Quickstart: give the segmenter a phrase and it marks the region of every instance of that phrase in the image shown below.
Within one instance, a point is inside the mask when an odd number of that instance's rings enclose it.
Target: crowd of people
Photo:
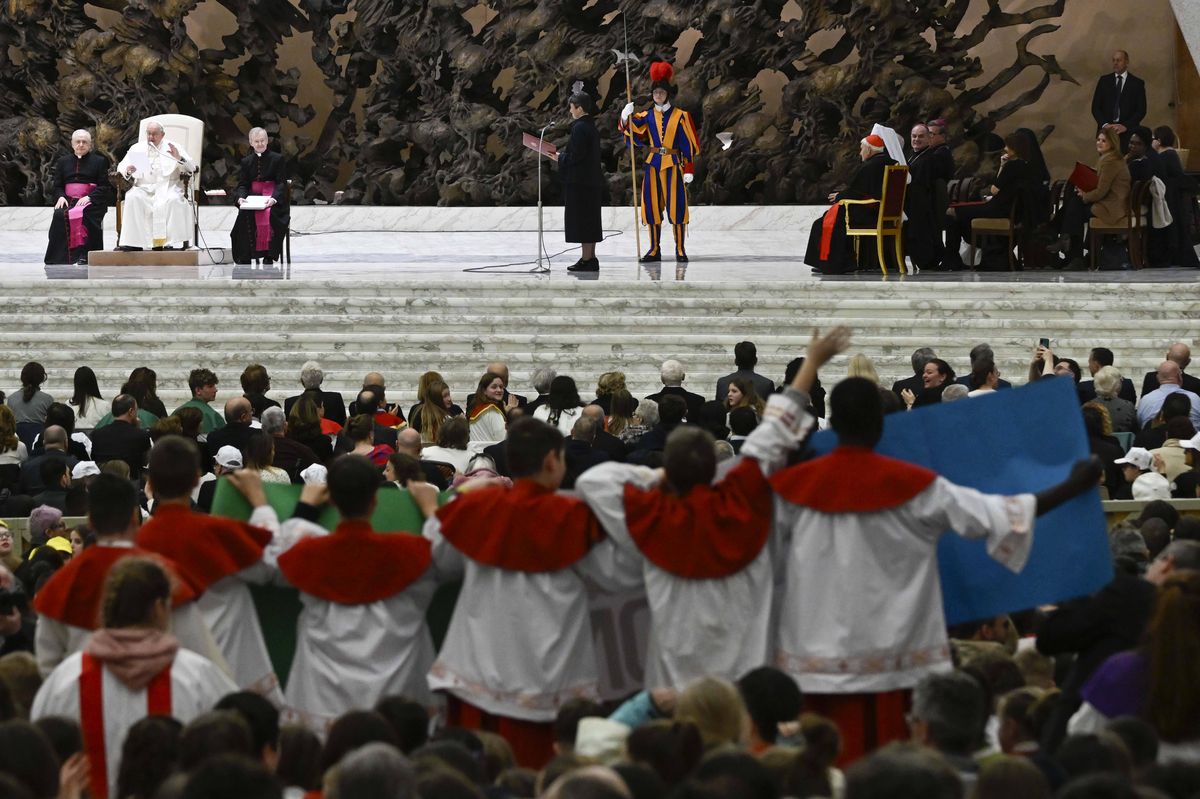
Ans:
[[[1144,82],[1129,72],[1129,53],[1119,49],[1112,55],[1112,73],[1098,79],[1091,107],[1096,123],[1095,155],[1080,153],[1079,163],[1095,163],[1095,169],[1076,169],[1059,189],[1053,181],[1035,132],[1021,127],[1003,137],[990,133],[983,141],[984,165],[974,181],[959,181],[960,191],[952,198],[949,188],[957,173],[948,121],[941,118],[912,125],[907,154],[898,135],[883,128],[861,139],[862,163],[844,190],[829,197],[835,206],[812,226],[805,263],[830,273],[880,269],[874,248],[863,248],[861,255],[846,236],[845,227],[874,229],[883,196],[886,166],[906,164],[909,180],[905,193],[904,251],[919,270],[1010,269],[1010,246],[1019,246],[1025,268],[1087,269],[1093,261],[1099,268],[1123,268],[1132,262],[1144,267],[1200,267],[1195,248],[1196,182],[1185,171],[1171,126],[1148,127],[1142,124],[1147,112]],[[1109,250],[1111,256],[1100,258],[1104,238],[1098,238],[1092,253],[1088,228],[1124,231],[1130,218],[1131,194],[1145,188],[1140,214],[1145,215],[1141,246]],[[1016,243],[994,233],[983,240],[979,265],[965,263],[961,252],[976,220],[1011,220],[1018,230]],[[979,185],[977,193],[961,187]]]
[[[314,361],[301,367],[299,394],[275,400],[266,368],[251,364],[218,414],[218,375],[199,367],[188,376],[192,398],[168,414],[152,368],[141,367],[107,400],[88,366],[77,368],[66,403],[52,397],[53,377],[32,361],[0,410],[0,517],[30,516],[26,541],[0,528],[0,779],[11,796],[694,797],[1127,796],[1200,794],[1200,695],[1190,678],[1200,644],[1200,525],[1161,499],[1196,495],[1199,402],[1186,344],[1175,343],[1138,393],[1105,347],[1091,350],[1086,367],[1038,346],[1027,380],[1072,380],[1094,457],[1039,493],[996,497],[960,487],[928,470],[874,454],[886,414],[1008,390],[988,345],[974,347],[959,378],[947,353],[917,350],[910,375],[886,387],[870,357],[854,354],[828,394],[817,375],[851,340],[843,328],[814,340],[779,383],[759,373],[754,344],[737,344],[733,372],[697,393],[679,360],[662,363],[662,390],[637,399],[620,372],[603,372],[589,401],[572,378],[545,366],[529,374],[530,396],[517,394],[505,363],[489,363],[461,407],[439,372],[421,374],[414,406],[390,403],[385,375],[371,371],[348,408]],[[1025,566],[1040,516],[1098,484],[1109,496],[1160,499],[1108,535],[1117,577],[1096,596],[946,628],[935,563],[941,531],[985,539],[992,558],[1014,572]],[[594,591],[644,591],[649,607],[643,693],[604,704],[588,603]],[[289,673],[277,675],[251,586],[291,586],[301,598]],[[383,491],[406,490],[425,520],[421,535],[380,534],[370,523]],[[436,648],[425,616],[439,585],[462,583],[444,640]],[[251,509],[246,522],[209,514],[218,478],[237,489]],[[296,510],[282,520],[267,500],[266,483],[299,484]],[[817,458],[802,444],[819,426],[832,426],[842,445]],[[327,529],[321,515],[331,503],[341,520]]]

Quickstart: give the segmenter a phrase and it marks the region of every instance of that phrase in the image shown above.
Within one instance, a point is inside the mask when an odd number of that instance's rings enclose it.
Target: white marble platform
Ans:
[[[1165,283],[1051,285],[1031,283],[962,282],[928,285],[913,280],[882,283],[601,281],[582,286],[555,281],[498,277],[492,280],[233,281],[216,286],[210,281],[170,280],[82,281],[6,280],[6,325],[0,328],[0,389],[14,390],[21,365],[32,358],[44,363],[51,377],[46,387],[55,396],[68,392],[74,368],[85,363],[95,369],[108,398],[136,365],[149,364],[158,369],[160,393],[171,408],[185,399],[187,371],[200,365],[213,369],[221,379],[221,397],[229,397],[243,368],[252,362],[267,365],[278,397],[296,394],[299,366],[310,357],[321,361],[328,375],[327,387],[352,395],[366,370],[380,370],[389,377],[389,395],[412,401],[418,375],[430,367],[442,371],[459,401],[472,390],[487,361],[509,362],[516,386],[523,387],[532,369],[543,364],[575,377],[587,395],[600,371],[622,369],[635,395],[657,390],[659,364],[669,357],[683,360],[695,390],[708,394],[718,377],[732,370],[732,346],[745,338],[757,342],[761,372],[779,379],[788,360],[802,353],[812,328],[846,323],[856,329],[854,351],[869,354],[886,382],[909,375],[908,357],[917,346],[933,345],[955,368],[965,369],[968,349],[983,340],[992,343],[1005,378],[1022,382],[1033,343],[1043,335],[1053,339],[1056,352],[1083,360],[1092,345],[1113,348],[1120,369],[1135,377],[1156,366],[1171,341],[1200,341],[1200,294]],[[821,377],[829,385],[845,372],[840,358]]]

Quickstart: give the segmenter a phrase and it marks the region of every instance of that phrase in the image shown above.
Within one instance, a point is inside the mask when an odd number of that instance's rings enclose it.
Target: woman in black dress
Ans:
[[[574,121],[571,127],[569,144],[559,154],[558,160],[563,184],[565,241],[582,244],[581,258],[567,270],[577,272],[599,271],[599,263],[595,255],[596,243],[603,238],[601,207],[604,182],[601,162],[599,134],[593,119],[594,102],[589,95],[581,92],[570,95],[569,111]]]

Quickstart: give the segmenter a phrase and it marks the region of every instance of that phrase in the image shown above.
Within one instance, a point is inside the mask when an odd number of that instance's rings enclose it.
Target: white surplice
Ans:
[[[487,444],[505,440],[506,436],[506,421],[502,412],[493,405],[489,404],[487,408],[483,409],[478,415],[469,420],[469,441],[474,442],[479,442]]]
[[[750,564],[736,573],[720,579],[686,579],[660,568],[643,555],[628,533],[623,487],[628,483],[648,491],[658,482],[654,471],[645,467],[605,462],[586,471],[576,481],[576,492],[589,504],[610,538],[639,564],[651,614],[644,685],[648,688],[668,687],[682,689],[701,676],[715,676],[734,681],[751,670],[769,662],[774,642],[771,612],[774,578],[772,544],[770,539]],[[755,458],[768,476],[812,426],[811,416],[792,414],[779,394],[771,398],[761,424],[752,432],[741,453]]]
[[[44,677],[69,656],[80,651],[87,639],[94,630],[67,624],[42,614],[38,619],[35,635],[35,650],[39,671]],[[180,645],[214,662],[228,674],[232,674],[232,670],[226,661],[196,602],[188,602],[173,608],[171,615],[171,632],[180,641]],[[117,540],[98,542],[95,546],[134,548],[133,542]]]
[[[131,162],[144,160],[149,164],[149,171],[145,173],[139,169],[132,177],[134,185],[125,193],[121,219],[120,245],[147,248],[165,246],[180,247],[193,239],[193,211],[186,197],[182,180],[184,175],[195,172],[198,167],[180,144],[164,139],[158,148],[152,147],[145,141],[132,145],[116,169],[123,176]],[[179,155],[178,161],[172,157],[168,149],[173,143]]]
[[[323,737],[334,720],[349,710],[371,708],[384,696],[401,695],[430,707],[436,705],[425,678],[436,654],[426,622],[426,613],[438,584],[435,569],[429,568],[424,575],[401,592],[378,602],[354,605],[337,603],[301,592],[302,611],[298,619],[296,651],[286,684],[284,721],[302,724]],[[322,536],[331,534],[319,525],[300,519],[291,519],[283,524],[284,535],[296,538],[311,535]]]
[[[221,698],[236,691],[237,687],[216,664],[191,651],[180,647],[171,666],[171,716],[185,724],[211,710]],[[104,745],[110,796],[115,797],[122,748],[129,729],[148,714],[147,690],[133,691],[118,680],[107,668],[102,668],[101,689],[104,724]],[[80,678],[82,670],[82,654],[77,651],[57,666],[38,690],[31,711],[31,719],[35,721],[48,716],[62,716],[80,722]]]
[[[464,556],[442,535],[437,515],[427,518],[423,532],[432,545],[437,572],[449,579],[461,573],[464,582],[441,650],[429,673],[428,683],[431,690],[443,690],[488,713],[531,722],[552,722],[561,704],[578,697],[598,700],[598,671],[585,579],[606,591],[622,591],[636,586],[636,566],[609,540],[601,541],[570,568],[534,573],[490,567]]]
[[[937,541],[947,528],[966,538],[986,538],[989,556],[1016,573],[1022,569],[1032,548],[1036,501],[1034,495],[989,495],[936,476],[926,489],[897,507],[872,512],[826,513],[792,504],[776,495],[775,524],[785,553],[783,589],[779,604],[778,648],[775,665],[794,676],[804,691],[819,694],[876,693],[911,688],[927,674],[952,669],[944,615],[937,556]]]
[[[272,541],[265,547],[260,561],[234,574],[214,582],[197,599],[195,603],[230,669],[230,673],[239,688],[262,695],[281,708],[284,700],[268,651],[249,585],[254,584],[263,585],[279,581],[278,558],[298,537],[281,531],[276,513],[270,505],[254,509],[247,523],[273,532]]]

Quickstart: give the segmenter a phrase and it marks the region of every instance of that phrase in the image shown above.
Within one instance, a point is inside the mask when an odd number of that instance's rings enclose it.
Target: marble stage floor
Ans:
[[[263,268],[234,266],[228,257],[230,208],[202,208],[202,242],[209,248],[198,267],[79,267],[42,265],[45,230],[43,209],[0,209],[0,279],[183,278],[210,280],[248,279],[285,280],[493,280],[497,278],[558,282],[580,280],[693,282],[878,282],[886,279],[877,272],[834,277],[816,274],[802,262],[809,226],[822,209],[803,207],[740,209],[696,208],[687,245],[691,262],[677,265],[670,256],[658,265],[638,264],[633,232],[619,209],[607,209],[606,240],[599,245],[600,273],[577,276],[565,271],[579,256],[578,246],[562,242],[561,209],[547,209],[545,249],[550,258],[548,272],[537,272],[536,209],[367,209],[303,207],[293,210],[292,263]],[[1200,269],[1159,269],[1102,273],[1045,271],[917,274],[902,279],[934,283],[990,282],[1049,283],[1200,283]]]

